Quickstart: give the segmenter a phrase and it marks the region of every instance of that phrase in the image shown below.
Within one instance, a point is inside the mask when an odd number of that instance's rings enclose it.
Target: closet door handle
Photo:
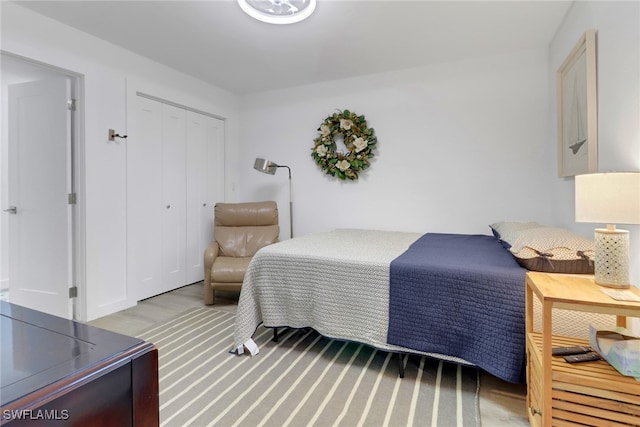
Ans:
[[[167,205],[166,208],[166,209],[170,209],[171,207],[171,205]]]
[[[203,207],[206,207],[208,205],[205,203],[203,203]]]

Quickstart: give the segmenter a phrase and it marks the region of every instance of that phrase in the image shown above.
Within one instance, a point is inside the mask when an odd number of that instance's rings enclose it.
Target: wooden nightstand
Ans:
[[[552,274],[528,272],[526,278],[526,332],[527,354],[527,402],[530,422],[532,426],[573,425],[578,423],[592,426],[611,425],[615,422],[626,425],[640,425],[640,382],[631,377],[623,376],[605,361],[569,364],[561,357],[552,357],[551,347],[590,345],[587,339],[552,335],[552,308],[617,315],[617,325],[625,326],[626,317],[640,317],[640,302],[617,301],[604,294],[591,276]],[[535,295],[542,304],[542,330],[533,331],[533,299]],[[640,289],[631,287],[632,291],[640,296]]]

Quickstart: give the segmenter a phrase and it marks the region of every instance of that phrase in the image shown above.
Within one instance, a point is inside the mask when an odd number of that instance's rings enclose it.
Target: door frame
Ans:
[[[80,73],[0,49],[0,57],[7,57],[26,64],[48,70],[69,78],[72,98],[75,99],[75,109],[71,119],[71,160],[72,164],[70,172],[71,176],[71,191],[76,194],[76,203],[72,213],[71,243],[72,247],[72,269],[71,286],[77,287],[77,297],[72,299],[72,320],[87,320],[86,291],[86,221],[85,160],[85,116],[84,75]]]

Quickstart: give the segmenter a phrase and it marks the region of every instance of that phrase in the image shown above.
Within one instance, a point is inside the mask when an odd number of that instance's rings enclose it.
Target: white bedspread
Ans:
[[[251,337],[261,322],[268,327],[288,326],[295,328],[311,327],[327,337],[364,343],[383,350],[418,353],[413,350],[387,344],[389,293],[389,266],[392,260],[401,254],[423,234],[415,233],[347,229],[307,235],[268,246],[260,250],[253,258],[244,279],[237,312],[234,335],[234,349],[252,345]],[[467,364],[464,360],[440,355],[431,355]]]

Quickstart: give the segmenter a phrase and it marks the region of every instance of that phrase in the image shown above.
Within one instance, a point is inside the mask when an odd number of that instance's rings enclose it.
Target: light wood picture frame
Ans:
[[[596,30],[588,30],[583,35],[562,64],[557,72],[558,164],[558,176],[563,177],[568,177],[580,174],[596,172],[598,167],[597,154],[597,101]]]

